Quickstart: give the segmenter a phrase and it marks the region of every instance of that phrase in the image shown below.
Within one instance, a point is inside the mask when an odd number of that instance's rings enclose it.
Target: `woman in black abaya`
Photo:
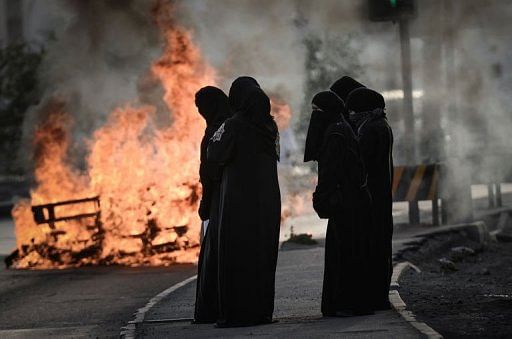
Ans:
[[[393,144],[393,134],[385,113],[385,102],[382,95],[372,90],[365,88],[353,90],[349,96],[346,106],[352,111],[351,120],[358,136],[361,152],[368,174],[368,187],[374,201],[374,219],[375,223],[373,235],[375,240],[374,255],[372,262],[372,271],[374,275],[375,304],[377,310],[390,308],[389,297],[389,289],[392,272],[392,245],[393,225],[392,208],[393,158],[392,154]]]
[[[199,258],[194,323],[213,323],[217,321],[218,313],[218,214],[221,175],[219,164],[207,162],[207,148],[209,140],[224,121],[231,115],[227,95],[217,87],[208,86],[201,89],[196,93],[195,102],[199,112],[207,122],[205,133],[201,142],[200,167],[200,179],[203,191],[199,209],[199,215],[206,229],[202,243]]]
[[[366,188],[364,167],[362,163],[356,138],[351,128],[342,115],[345,109],[343,101],[333,92],[328,91],[318,93],[312,100],[313,110],[307,135],[304,161],[318,160],[318,183],[313,196],[313,205],[320,218],[329,218],[326,235],[324,276],[321,311],[324,316],[347,316],[369,314],[373,312],[370,301],[368,262],[370,247],[371,221],[370,217],[371,199]]]
[[[232,108],[236,109],[235,115],[221,126],[211,139],[208,149],[208,160],[223,165],[219,222],[219,315],[216,326],[222,327],[247,326],[271,322],[274,308],[274,286],[278,247],[280,222],[280,194],[277,173],[278,149],[278,132],[277,127],[270,113],[270,101],[253,78],[244,77],[234,82],[230,91],[230,103]]]

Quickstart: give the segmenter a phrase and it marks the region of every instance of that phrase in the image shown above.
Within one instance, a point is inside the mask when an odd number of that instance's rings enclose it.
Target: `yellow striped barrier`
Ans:
[[[405,166],[394,166],[394,175],[392,187],[393,201],[405,201],[409,202],[409,215],[411,224],[420,223],[418,201],[432,201],[433,225],[439,225],[439,203],[438,205],[439,193],[440,164],[425,164],[427,165]]]

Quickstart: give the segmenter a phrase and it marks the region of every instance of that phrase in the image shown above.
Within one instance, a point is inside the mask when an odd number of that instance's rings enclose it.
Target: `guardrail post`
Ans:
[[[495,206],[495,199],[494,190],[493,188],[494,184],[490,183],[487,184],[488,196],[488,207],[490,208],[494,208]]]
[[[439,200],[436,196],[436,198],[432,200],[432,220],[433,226],[439,226]]]
[[[501,187],[501,183],[497,183],[495,184],[496,192],[496,203],[497,207],[502,207],[502,198]]]
[[[420,214],[418,201],[409,201],[409,220],[410,224],[419,224],[420,222]]]
[[[467,161],[449,157],[447,165],[443,166],[444,171],[442,183],[442,190],[441,195],[444,206],[445,201],[447,202],[444,210],[447,214],[447,223],[461,223],[468,222],[473,220],[473,204],[471,192],[471,178],[469,170],[472,166]]]
[[[445,199],[441,199],[441,224],[446,225],[448,222],[448,205]]]

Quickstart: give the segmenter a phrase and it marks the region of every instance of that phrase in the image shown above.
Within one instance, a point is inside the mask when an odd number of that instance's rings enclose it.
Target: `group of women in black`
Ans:
[[[279,158],[279,135],[277,126],[271,114],[270,100],[253,77],[238,77],[232,84],[227,97],[221,89],[209,85],[196,92],[195,103],[207,125],[201,145],[200,178],[203,190],[199,211],[204,227],[204,236],[199,256],[194,323],[216,323],[218,327],[248,326],[273,322],[275,275],[278,251],[281,204],[277,170]],[[313,196],[313,206],[319,217],[329,219],[326,234],[324,278],[321,309],[324,316],[346,316],[370,314],[377,310],[389,308],[388,294],[391,275],[391,252],[392,218],[391,214],[392,150],[393,137],[384,112],[384,97],[349,77],[343,77],[334,83],[328,91],[318,93],[312,100],[312,112],[306,140],[304,161],[318,161],[318,183]]]

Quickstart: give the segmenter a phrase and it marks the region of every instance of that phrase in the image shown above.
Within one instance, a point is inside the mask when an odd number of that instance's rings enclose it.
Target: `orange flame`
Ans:
[[[279,129],[280,130],[286,129],[289,126],[292,115],[291,107],[283,100],[277,96],[271,96],[272,112],[271,112],[274,118]]]
[[[42,119],[34,134],[36,188],[31,192],[31,201],[20,201],[13,210],[19,256],[14,266],[18,268],[59,268],[92,264],[165,265],[176,262],[192,262],[196,260],[199,241],[199,219],[196,212],[200,193],[198,182],[199,144],[205,126],[194,105],[194,94],[200,87],[215,84],[215,71],[204,62],[199,50],[192,42],[191,33],[173,23],[172,8],[162,1],[156,6],[154,14],[165,40],[164,54],[151,66],[152,75],[161,82],[165,92],[164,100],[172,114],[172,124],[166,128],[158,128],[154,117],[155,107],[118,107],[110,115],[106,124],[95,132],[91,140],[86,173],[80,173],[71,167],[67,154],[70,143],[68,132],[71,121],[66,112],[64,103],[55,99],[41,109]],[[92,218],[56,222],[53,228],[45,224],[37,226],[31,212],[32,205],[82,198],[99,195],[101,200],[101,230],[94,229]],[[66,213],[83,213],[84,206],[67,207]],[[97,251],[97,255],[89,255],[92,251]]]

